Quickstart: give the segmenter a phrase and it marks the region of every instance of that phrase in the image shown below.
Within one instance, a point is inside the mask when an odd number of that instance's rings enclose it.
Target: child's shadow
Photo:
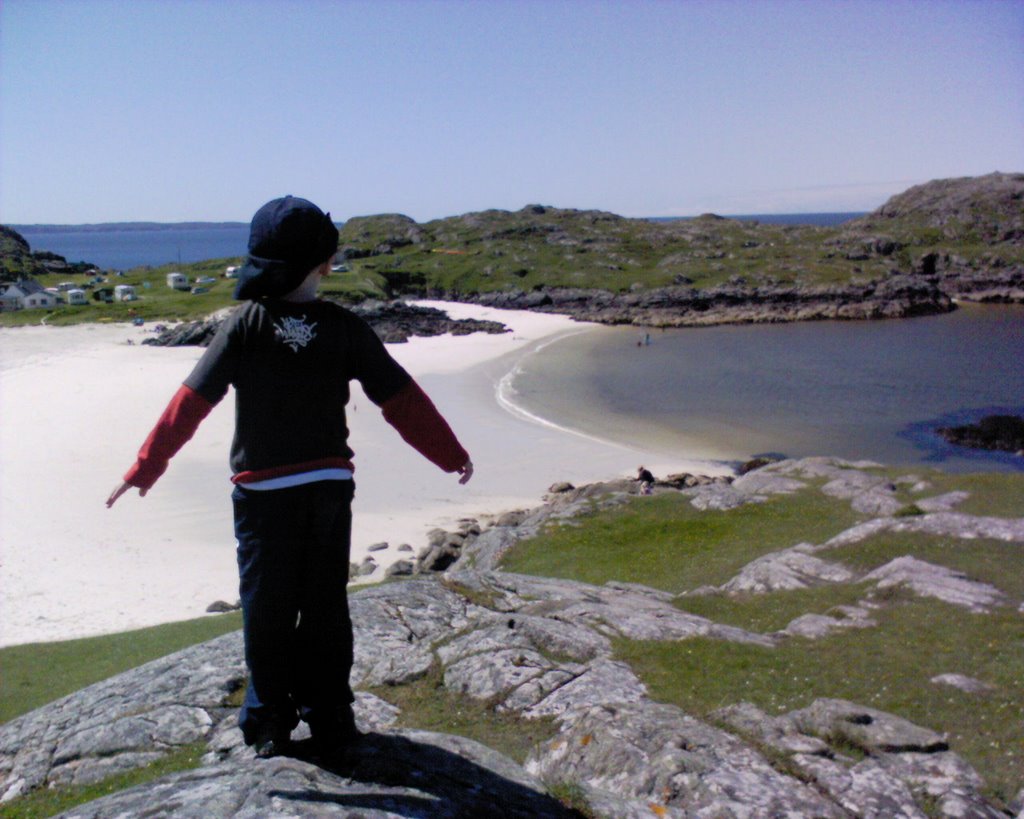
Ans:
[[[344,782],[323,783],[307,789],[270,791],[269,796],[308,805],[334,805],[355,810],[377,810],[410,817],[516,817],[569,819],[582,816],[577,811],[567,808],[550,796],[453,751],[390,732],[386,734],[368,734],[350,751],[333,759],[322,759],[314,755],[308,741],[294,743],[292,756],[311,763],[342,778]],[[501,769],[505,758],[497,758],[493,765]],[[515,777],[515,769],[507,772]]]

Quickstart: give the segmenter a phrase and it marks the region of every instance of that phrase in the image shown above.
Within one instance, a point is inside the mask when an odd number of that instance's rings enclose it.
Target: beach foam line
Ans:
[[[524,352],[509,371],[499,380],[496,389],[496,398],[499,405],[506,411],[518,418],[552,430],[577,436],[589,441],[604,445],[625,449],[635,448],[628,445],[606,439],[554,421],[532,412],[514,399],[517,394],[514,384],[516,378],[522,374],[525,361],[558,341],[590,331],[591,327],[581,330],[569,331],[538,343]]]

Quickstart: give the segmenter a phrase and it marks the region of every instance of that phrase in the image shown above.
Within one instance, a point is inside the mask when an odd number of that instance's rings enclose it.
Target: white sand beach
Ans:
[[[237,587],[227,456],[234,422],[231,393],[210,415],[145,499],[133,492],[108,511],[104,504],[163,408],[203,352],[197,348],[157,348],[139,344],[152,330],[124,325],[89,325],[67,328],[32,327],[0,331],[0,646],[101,634],[200,616],[213,600],[236,601]],[[507,324],[511,334],[421,338],[388,347],[435,401],[473,457],[477,474],[465,487],[408,448],[355,386],[348,418],[357,467],[352,559],[360,563],[372,543],[387,542],[390,548],[374,553],[381,567],[370,579],[380,579],[386,566],[403,556],[396,548],[406,542],[418,551],[431,528],[451,526],[462,517],[491,515],[536,504],[554,481],[584,482],[634,474],[640,462],[657,472],[683,471],[726,472],[725,466],[683,458],[679,453],[655,454],[588,438],[518,412],[500,384],[523,356],[564,334],[586,331],[586,327],[563,317],[431,302],[457,317],[491,318]]]

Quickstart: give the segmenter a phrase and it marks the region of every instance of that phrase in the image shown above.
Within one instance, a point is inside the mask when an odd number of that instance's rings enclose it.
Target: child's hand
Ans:
[[[107,508],[111,508],[118,499],[133,486],[129,482],[124,482],[117,487],[116,487],[107,500],[106,503]],[[140,497],[144,497],[147,493],[148,489],[140,488],[139,493]]]
[[[474,472],[474,468],[471,460],[467,460],[465,464],[457,470],[461,476],[459,483],[463,485],[467,483],[471,478]]]

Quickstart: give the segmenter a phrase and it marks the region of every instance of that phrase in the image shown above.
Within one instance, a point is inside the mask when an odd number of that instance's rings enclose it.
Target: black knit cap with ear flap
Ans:
[[[269,202],[257,211],[251,222],[247,261],[239,271],[239,280],[233,296],[239,300],[281,297],[298,287],[313,268],[332,257],[336,253],[339,234],[329,215],[310,201],[289,195]]]

